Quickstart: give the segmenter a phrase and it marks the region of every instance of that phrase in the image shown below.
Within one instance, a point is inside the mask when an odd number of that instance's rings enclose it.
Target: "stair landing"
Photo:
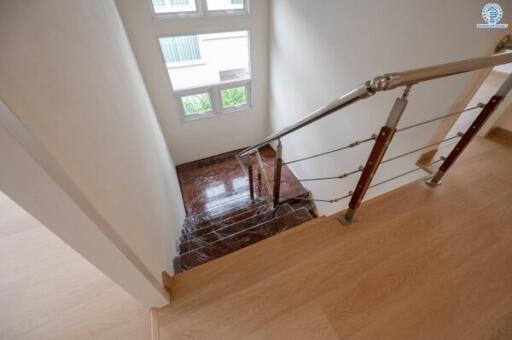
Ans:
[[[216,210],[221,210],[224,206],[228,207],[237,204],[242,206],[250,202],[248,178],[235,156],[242,150],[236,150],[223,154],[214,156],[201,160],[177,166],[177,172],[187,215],[206,214]],[[282,179],[288,181],[282,184],[282,196],[295,197],[309,193],[296,178],[289,168],[284,166],[282,170]],[[267,146],[260,150],[263,162],[271,167],[274,162],[275,152],[271,147]],[[267,175],[272,187],[272,170],[267,167]]]
[[[434,189],[419,181],[366,202],[358,212],[357,221],[349,226],[339,225],[335,216],[319,218],[238,251],[175,276],[171,280],[171,304],[157,311],[160,339],[346,339],[512,339],[512,148],[489,140],[477,139],[445,178],[444,184]]]

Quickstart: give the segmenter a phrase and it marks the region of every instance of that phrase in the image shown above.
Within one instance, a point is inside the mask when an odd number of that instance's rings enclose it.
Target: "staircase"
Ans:
[[[184,222],[179,242],[179,255],[174,260],[174,268],[176,273],[182,272],[221,257],[306,222],[316,217],[316,205],[309,200],[310,194],[286,167],[283,172],[286,183],[282,186],[288,198],[282,199],[276,208],[270,200],[263,184],[256,184],[257,192],[251,193],[248,174],[236,157],[239,150],[215,156],[178,167],[178,174],[188,215]],[[268,165],[262,170],[267,172],[266,176],[271,177],[272,168],[270,164],[276,155],[272,148],[267,148],[261,154],[261,159]],[[243,183],[243,187],[216,191],[215,188],[222,188],[233,182]],[[197,178],[207,178],[202,184]]]

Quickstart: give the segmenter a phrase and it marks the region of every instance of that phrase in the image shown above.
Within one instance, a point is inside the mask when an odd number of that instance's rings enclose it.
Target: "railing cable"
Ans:
[[[364,168],[363,166],[360,166],[357,170],[351,171],[338,176],[328,177],[323,177],[304,179],[296,179],[288,181],[286,180],[280,181],[283,182],[293,182],[297,181],[302,182],[317,181],[324,180],[339,179],[343,179],[350,176],[359,173],[360,171],[361,173]]]
[[[376,139],[377,136],[374,133],[372,136],[366,139],[360,141],[356,141],[346,146],[341,147],[336,149],[321,153],[309,156],[291,161],[282,164],[286,165],[302,161],[311,159],[329,154],[348,149],[353,148],[360,145],[371,141]]]
[[[405,153],[392,157],[381,162],[381,164],[383,164],[402,158],[415,153],[429,148],[435,146],[439,145],[443,143],[454,139],[463,137],[464,134],[462,132],[458,132],[456,135],[442,140],[425,146],[420,148],[415,149]]]
[[[380,163],[383,164],[402,158],[415,153],[429,148],[449,141],[457,138],[461,138],[464,134],[462,132],[458,132],[457,135],[444,139],[435,143],[430,144],[393,157],[385,160]],[[290,181],[282,180],[281,183],[290,182],[296,182],[294,181],[305,182],[326,180],[343,179],[363,171],[365,167],[361,166],[356,170],[351,171],[338,176],[328,177],[322,177],[302,179],[295,179]]]
[[[449,113],[445,115],[432,119],[419,123],[397,129],[397,133],[405,131],[414,128],[434,122],[440,120],[456,115],[470,111],[478,108],[482,108],[486,105],[482,103],[480,103],[475,106],[461,111],[460,111]]]
[[[335,203],[342,200],[350,197],[354,194],[351,190],[347,195],[332,199],[318,199],[307,197],[300,197],[280,196],[280,198],[284,198],[288,199],[319,202],[330,203]],[[384,184],[405,176],[411,174],[420,170],[424,170],[424,167],[418,167],[408,171],[401,174],[385,180],[372,185],[369,188],[371,189]],[[426,166],[432,166],[436,164],[445,160],[446,158],[443,156],[438,160],[430,163]]]
[[[378,137],[374,134],[372,136],[364,140],[356,141],[348,145],[335,149],[325,152],[312,155],[287,162],[283,163],[283,165],[287,165],[311,159],[326,155],[340,151],[346,150],[374,140]],[[422,122],[401,128],[397,129],[397,133],[401,132],[424,125],[440,120],[456,115],[480,108],[483,108],[486,104],[480,103],[475,106],[465,109],[465,110],[449,113],[445,115]],[[264,162],[264,166],[271,167],[271,166],[265,163]],[[334,179],[338,177],[325,178],[328,179]],[[437,144],[432,144],[431,146],[435,146]],[[429,145],[425,148],[431,147]]]
[[[369,189],[374,188],[376,187],[395,180],[418,171],[420,170],[424,170],[424,167],[418,167],[405,172],[398,175],[382,181],[375,184],[369,186]],[[431,166],[445,160],[445,157],[441,157],[439,160],[432,162],[426,166]]]

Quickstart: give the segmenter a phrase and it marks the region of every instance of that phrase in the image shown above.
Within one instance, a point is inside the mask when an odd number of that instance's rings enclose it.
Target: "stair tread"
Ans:
[[[200,229],[214,224],[229,218],[231,218],[244,213],[245,212],[257,209],[262,206],[270,204],[268,202],[261,200],[257,200],[259,201],[254,201],[249,204],[243,204],[226,207],[222,208],[224,212],[215,214],[204,213],[196,215],[187,216],[183,225],[182,232],[184,235],[190,231]],[[222,210],[219,206],[218,211]]]
[[[224,223],[218,224],[216,228],[206,233],[199,234],[195,237],[188,239],[184,239],[180,244],[180,253],[186,253],[202,247],[208,244],[219,240],[246,229],[251,228],[274,218],[286,215],[294,211],[294,209],[288,204],[280,205],[276,211],[269,206],[266,206],[267,209],[262,209],[251,216],[233,223]],[[204,232],[205,229],[199,230]]]
[[[200,265],[233,252],[260,241],[313,219],[310,213],[304,207],[287,214],[262,223],[229,236],[187,253],[181,255],[175,259],[175,271],[183,271]]]
[[[267,202],[261,202],[263,203],[247,209],[238,210],[236,213],[229,214],[220,218],[215,219],[210,221],[204,221],[201,224],[190,227],[188,230],[182,229],[182,233],[181,240],[183,241],[191,239],[235,223],[241,221],[258,214],[271,210],[272,208],[271,204]]]

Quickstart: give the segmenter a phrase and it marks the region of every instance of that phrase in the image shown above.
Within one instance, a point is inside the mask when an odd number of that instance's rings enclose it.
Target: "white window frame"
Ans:
[[[245,111],[252,108],[252,81],[253,77],[252,68],[252,51],[251,47],[252,37],[252,31],[247,26],[236,30],[226,30],[206,32],[184,33],[179,35],[195,35],[244,31],[248,31],[248,57],[250,78],[238,80],[222,81],[217,83],[196,87],[179,90],[175,90],[169,72],[168,68],[159,40],[161,38],[173,37],[178,35],[163,34],[156,36],[156,42],[160,51],[160,55],[163,67],[171,88],[172,93],[178,102],[180,114],[183,121],[194,121],[200,119],[209,118],[224,114]],[[182,97],[201,93],[209,93],[213,111],[207,113],[190,115],[186,115],[182,99]],[[227,108],[222,108],[220,89],[239,87],[246,86],[246,93],[247,103],[243,105]]]
[[[183,120],[187,121],[191,121],[204,118],[211,117],[215,115],[217,103],[213,92],[211,87],[206,86],[204,87],[200,87],[192,89],[183,90],[178,92],[175,92],[178,100]],[[211,104],[212,106],[212,110],[201,113],[195,114],[186,114],[183,102],[183,97],[200,94],[203,94],[206,93],[209,95]]]
[[[244,7],[243,9],[231,10],[208,10],[207,1],[208,0],[201,0],[201,5],[203,10],[207,17],[208,16],[229,16],[244,15],[248,15],[249,13],[249,0],[243,0]]]
[[[148,0],[151,10],[153,18],[158,19],[175,19],[196,18],[212,16],[226,16],[249,15],[249,0],[243,0],[244,5],[244,9],[232,10],[208,10],[207,4],[207,0],[194,0],[196,7],[196,11],[176,12],[161,13],[157,13],[154,8],[152,0]]]
[[[183,120],[186,121],[192,121],[224,114],[248,110],[252,107],[252,100],[251,79],[244,80],[225,82],[189,89],[174,91],[175,94],[180,107],[179,109]],[[183,103],[182,98],[187,96],[202,93],[208,93],[212,104],[212,111],[200,114],[186,115]],[[226,108],[222,106],[221,90],[239,87],[243,87],[242,86],[246,88],[246,103],[242,105]]]
[[[203,15],[202,8],[202,0],[192,0],[194,1],[196,6],[196,10],[194,11],[175,12],[171,12],[157,13],[153,4],[153,0],[148,0],[151,11],[154,18],[172,19],[187,18],[202,17]]]
[[[216,86],[215,89],[218,93],[217,93],[219,104],[219,112],[224,113],[235,112],[249,109],[251,106],[251,78],[246,80],[229,82],[227,83],[222,83]],[[241,105],[224,108],[222,105],[222,96],[221,91],[227,89],[236,88],[239,87],[245,87],[246,93],[246,103]]]

